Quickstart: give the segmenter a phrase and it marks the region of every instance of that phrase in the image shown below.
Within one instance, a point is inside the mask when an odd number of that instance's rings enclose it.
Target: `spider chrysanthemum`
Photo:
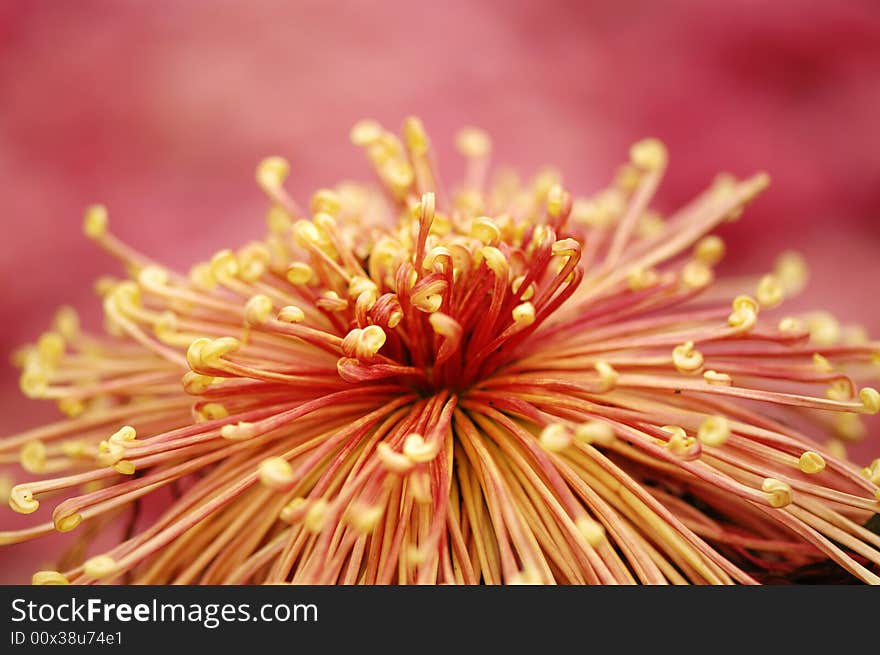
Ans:
[[[83,334],[71,309],[61,310],[54,329],[18,354],[25,394],[55,401],[68,418],[0,440],[0,457],[18,461],[34,478],[6,489],[12,509],[27,514],[51,502],[53,514],[31,528],[0,533],[0,543],[18,542],[56,531],[81,533],[53,570],[36,573],[36,583],[564,583],[744,583],[796,579],[815,565],[831,564],[863,581],[879,582],[880,537],[868,527],[880,504],[880,459],[864,468],[848,462],[841,442],[861,435],[860,415],[880,410],[880,393],[852,381],[875,374],[880,344],[820,313],[792,317],[770,311],[804,285],[804,264],[792,253],[781,258],[773,272],[752,278],[714,279],[725,243],[711,231],[740,212],[768,183],[763,173],[742,181],[724,175],[684,207],[663,219],[650,205],[666,166],[666,150],[653,138],[637,143],[611,187],[589,198],[573,198],[549,170],[523,185],[510,172],[489,176],[490,139],[478,129],[464,130],[457,140],[467,166],[463,181],[448,193],[440,185],[427,137],[418,119],[407,119],[400,139],[369,120],[354,126],[352,140],[365,149],[381,184],[318,190],[306,211],[282,188],[288,165],[277,156],[260,163],[256,178],[271,200],[266,239],[221,252],[182,275],[154,262],[112,236],[100,205],[86,211],[85,232],[125,264],[130,279],[100,281],[108,335]],[[153,495],[163,511],[146,522],[138,508]],[[90,546],[102,534],[103,553]]]

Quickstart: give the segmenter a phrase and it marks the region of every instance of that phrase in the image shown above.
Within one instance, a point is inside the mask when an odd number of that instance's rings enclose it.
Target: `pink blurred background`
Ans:
[[[766,271],[780,249],[799,248],[811,262],[810,306],[826,308],[880,336],[875,276],[880,240],[880,2],[738,0],[734,2],[317,2],[79,1],[75,3],[9,0],[0,4],[0,198],[2,202],[0,350],[4,354],[40,333],[60,303],[74,304],[95,326],[98,306],[90,282],[116,266],[81,236],[81,209],[98,200],[108,206],[115,232],[137,247],[179,267],[263,233],[265,203],[253,180],[254,165],[266,154],[281,154],[291,161],[290,189],[304,201],[312,189],[346,178],[370,179],[363,156],[348,143],[348,129],[360,117],[373,117],[396,129],[407,114],[420,115],[429,129],[448,180],[460,169],[451,145],[455,129],[471,123],[487,128],[494,137],[496,158],[529,174],[547,163],[561,168],[570,189],[586,194],[606,184],[634,139],[657,135],[670,146],[671,168],[659,200],[669,210],[703,188],[720,169],[743,175],[764,169],[774,178],[771,190],[723,233],[731,241],[727,271]],[[0,436],[50,417],[52,409],[20,398],[15,370],[0,366]],[[45,551],[32,545],[0,550],[0,582],[26,582]]]

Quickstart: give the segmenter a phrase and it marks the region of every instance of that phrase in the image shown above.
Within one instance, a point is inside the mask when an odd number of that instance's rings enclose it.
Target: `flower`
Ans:
[[[0,534],[0,544],[79,529],[83,534],[55,571],[39,571],[33,582],[240,583],[749,583],[786,578],[826,560],[865,582],[879,583],[880,537],[865,526],[879,507],[880,459],[862,469],[847,461],[843,441],[860,437],[860,415],[880,412],[880,392],[852,381],[872,374],[880,344],[825,314],[765,317],[806,282],[805,263],[794,253],[784,253],[773,272],[752,278],[714,279],[726,247],[711,230],[732,219],[769,183],[765,173],[743,180],[721,175],[709,189],[667,218],[650,207],[667,165],[666,148],[654,138],[638,142],[610,187],[588,198],[574,198],[549,169],[524,185],[508,170],[489,175],[490,140],[482,130],[465,129],[456,138],[466,163],[465,179],[449,194],[441,184],[422,122],[409,117],[399,138],[371,120],[354,125],[351,141],[365,149],[381,186],[342,185],[314,193],[307,212],[283,188],[289,165],[278,156],[261,161],[255,178],[270,199],[267,237],[196,265],[185,275],[167,269],[113,236],[101,205],[86,211],[84,232],[125,264],[129,278],[99,280],[108,335],[85,334],[70,308],[60,310],[54,329],[17,354],[24,394],[56,401],[68,418],[2,440],[0,453],[17,454],[24,469],[42,478],[10,487],[9,504],[20,513],[36,512],[42,498],[63,495],[47,523]],[[127,528],[115,547],[81,561],[92,539],[120,520]],[[163,488],[172,493],[163,514],[145,526],[138,516],[143,499]]]

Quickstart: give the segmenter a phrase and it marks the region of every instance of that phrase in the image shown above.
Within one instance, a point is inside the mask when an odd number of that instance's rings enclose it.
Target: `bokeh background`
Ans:
[[[108,206],[115,232],[138,248],[180,267],[263,233],[265,203],[253,180],[254,165],[266,154],[283,154],[292,164],[289,187],[298,198],[341,179],[370,179],[367,165],[348,141],[348,129],[358,118],[373,117],[394,128],[409,114],[419,115],[429,129],[448,180],[460,168],[451,143],[457,127],[473,124],[487,128],[494,137],[496,158],[528,174],[549,163],[561,169],[571,190],[586,194],[605,185],[635,139],[657,135],[669,145],[671,166],[659,203],[670,210],[703,188],[720,169],[743,175],[766,169],[774,185],[739,221],[723,228],[730,245],[726,271],[768,271],[778,250],[794,248],[808,255],[812,272],[807,307],[824,307],[880,336],[877,275],[880,246],[880,2],[787,0],[597,2],[505,1],[385,2],[121,0],[63,2],[6,0],[0,4],[0,355],[0,436],[30,426],[53,414],[53,409],[19,397],[16,372],[5,363],[6,354],[44,329],[58,304],[73,304],[96,326],[99,304],[90,287],[94,278],[117,267],[81,236],[81,209],[98,200]],[[27,582],[49,546],[31,544],[0,550],[0,582]],[[859,456],[880,454],[880,434]],[[15,522],[2,508],[2,528]]]

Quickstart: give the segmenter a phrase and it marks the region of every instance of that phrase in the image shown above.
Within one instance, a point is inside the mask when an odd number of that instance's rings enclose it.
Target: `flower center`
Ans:
[[[507,217],[477,217],[466,226],[451,224],[447,216],[436,216],[433,193],[424,194],[409,225],[375,243],[365,274],[324,278],[321,304],[352,310],[355,325],[341,341],[342,356],[337,369],[344,380],[357,383],[397,378],[422,391],[445,389],[462,392],[509,361],[523,342],[573,293],[582,278],[580,241],[570,237],[558,238],[571,209],[570,197],[557,186],[551,192],[546,223],[517,222]],[[298,225],[299,244],[315,252],[331,246],[339,256],[340,232],[338,227],[325,219]]]

